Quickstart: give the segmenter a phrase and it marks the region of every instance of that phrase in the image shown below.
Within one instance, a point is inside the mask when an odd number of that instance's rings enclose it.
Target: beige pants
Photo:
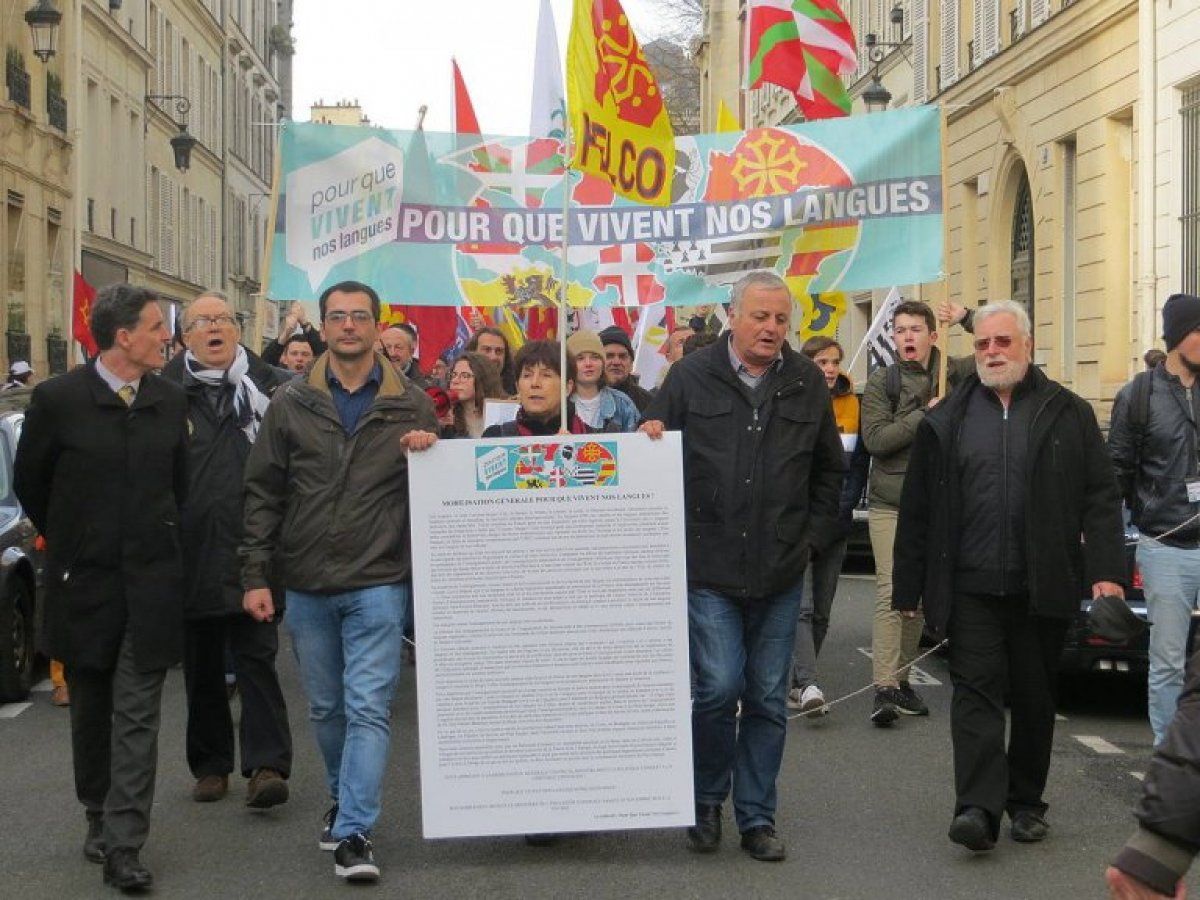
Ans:
[[[898,680],[907,680],[907,670],[918,654],[924,618],[919,612],[916,618],[907,618],[891,608],[892,597],[893,549],[897,527],[898,514],[896,510],[870,508],[868,518],[869,531],[875,563],[877,593],[872,632],[873,680],[876,687],[898,687]]]

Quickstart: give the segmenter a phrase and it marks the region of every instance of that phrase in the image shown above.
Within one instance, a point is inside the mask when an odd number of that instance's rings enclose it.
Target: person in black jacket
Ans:
[[[656,439],[667,429],[682,431],[686,513],[689,625],[693,690],[693,741],[696,823],[688,834],[695,851],[715,852],[721,837],[721,807],[732,786],[735,815],[743,849],[757,860],[784,860],[787,849],[775,833],[776,781],[786,738],[786,696],[804,572],[812,548],[822,549],[836,538],[839,497],[845,469],[843,450],[822,373],[813,362],[787,346],[793,302],[785,281],[763,271],[746,276],[733,287],[729,336],[674,363],[639,430]]]
[[[24,509],[46,541],[46,630],[49,655],[63,662],[71,699],[70,716],[76,793],[89,822],[83,851],[88,860],[104,863],[104,881],[124,890],[146,890],[154,879],[138,858],[148,834],[155,782],[161,693],[167,669],[179,660],[182,640],[182,564],[180,556],[179,509],[186,496],[187,403],[181,388],[155,375],[171,337],[156,295],[143,288],[120,283],[100,290],[89,323],[100,352],[94,361],[36,386],[25,418],[14,467],[14,489]]]
[[[280,326],[278,337],[264,346],[261,358],[269,365],[280,365],[287,345],[291,336],[302,336],[312,349],[313,359],[326,352],[327,346],[319,330],[308,320],[306,306],[300,301],[294,301]]]
[[[241,700],[240,738],[242,775],[249,778],[246,805],[264,809],[287,801],[292,750],[286,706],[275,668],[278,640],[278,621],[257,622],[245,613],[237,549],[242,538],[243,480],[246,461],[271,394],[293,378],[290,372],[267,365],[241,345],[238,323],[224,295],[214,290],[198,296],[183,313],[183,336],[188,351],[171,359],[163,376],[183,386],[188,398],[189,446],[189,498],[182,511],[185,633],[184,674],[188,705],[186,749],[189,767],[196,781],[192,795],[197,802],[219,801],[227,791],[229,774],[234,768],[234,732],[225,680],[225,649],[228,644]]]
[[[605,379],[608,387],[623,393],[633,401],[639,412],[644,414],[649,406],[653,397],[652,393],[639,385],[637,376],[633,372],[634,352],[629,335],[619,326],[614,325],[600,331],[599,337],[603,345],[605,357]]]
[[[1012,839],[1022,842],[1041,841],[1047,834],[1043,793],[1049,767],[1055,715],[1055,672],[1068,625],[1084,594],[1122,596],[1125,578],[1121,510],[1116,482],[1091,406],[1031,365],[1033,343],[1028,315],[1018,304],[1003,300],[976,310],[974,318],[976,370],[924,417],[917,430],[901,498],[895,553],[893,607],[910,615],[922,604],[928,629],[949,639],[949,666],[953,689],[951,724],[957,800],[949,837],[976,853],[992,849],[1005,811],[1012,819]],[[1005,698],[1011,706],[1011,736],[1005,752]]]
[[[1200,297],[1180,293],[1169,297],[1162,310],[1167,359],[1150,372],[1140,374],[1118,392],[1113,405],[1108,447],[1124,494],[1129,502],[1133,521],[1141,533],[1138,548],[1138,562],[1145,584],[1146,605],[1152,626],[1149,647],[1148,710],[1156,744],[1163,739],[1183,684],[1190,628],[1200,586],[1200,476],[1196,426],[1200,394]]]
[[[1141,798],[1135,811],[1139,827],[1119,853],[1106,875],[1113,900],[1143,900],[1164,896],[1181,896],[1180,883],[1200,849],[1200,657],[1194,654],[1188,665],[1189,676],[1179,699],[1178,708],[1162,742],[1157,746],[1145,779]]]

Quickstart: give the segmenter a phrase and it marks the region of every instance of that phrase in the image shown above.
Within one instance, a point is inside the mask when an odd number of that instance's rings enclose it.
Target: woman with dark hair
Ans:
[[[841,345],[829,336],[814,336],[806,341],[801,352],[815,362],[821,370],[830,393],[835,418],[843,443],[849,474],[844,481],[839,510],[838,535],[820,554],[814,552],[810,560],[811,590],[805,593],[797,625],[787,706],[808,715],[822,715],[826,710],[826,700],[816,682],[816,660],[828,628],[833,600],[846,550],[846,540],[852,520],[853,510],[858,503],[866,483],[869,457],[858,438],[860,405],[849,375],[840,369],[844,356]]]
[[[449,386],[453,415],[453,424],[445,436],[479,438],[484,430],[484,408],[486,399],[504,399],[497,368],[482,353],[464,352],[455,361],[450,371]]]
[[[564,377],[568,396],[574,391],[575,365],[573,358],[567,357],[567,372],[562,372],[560,344],[556,341],[536,340],[524,344],[517,353],[514,367],[518,374],[517,393],[520,404],[516,419],[497,425],[489,426],[483,433],[483,437],[547,436],[559,433],[561,422],[561,398]],[[573,404],[568,400],[566,415],[569,433],[574,434],[587,434],[596,433],[577,414]]]
[[[507,339],[499,328],[486,326],[474,332],[467,346],[467,351],[481,354],[497,367],[503,391],[509,398],[517,394],[513,355]]]

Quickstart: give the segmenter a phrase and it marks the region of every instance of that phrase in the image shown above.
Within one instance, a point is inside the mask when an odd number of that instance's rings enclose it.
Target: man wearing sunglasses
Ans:
[[[245,609],[258,621],[271,621],[276,613],[269,585],[274,571],[286,589],[286,617],[325,768],[331,804],[318,846],[334,852],[335,874],[349,881],[376,881],[379,875],[370,836],[379,813],[390,734],[390,707],[401,665],[405,612],[411,584],[406,452],[428,449],[436,439],[438,425],[430,397],[407,382],[373,347],[379,335],[380,299],[370,285],[342,281],[320,295],[321,329],[329,350],[316,361],[307,380],[288,382],[272,399],[246,466],[245,536],[241,550]]]
[[[918,424],[902,492],[895,549],[893,608],[910,617],[922,605],[928,629],[949,639],[949,665],[953,691],[951,726],[957,799],[949,838],[977,854],[993,848],[1005,812],[1011,819],[1011,837],[1017,842],[1038,842],[1048,835],[1042,796],[1048,773],[1055,720],[1055,674],[1066,631],[1082,596],[1122,596],[1125,578],[1121,510],[1116,480],[1091,405],[1033,367],[1031,325],[1023,306],[1001,300],[974,311],[974,371]],[[1005,701],[1011,706],[1011,736],[1005,749]]]

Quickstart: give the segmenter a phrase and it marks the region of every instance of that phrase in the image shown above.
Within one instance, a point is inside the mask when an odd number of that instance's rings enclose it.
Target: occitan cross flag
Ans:
[[[618,194],[636,202],[661,206],[670,204],[675,158],[674,136],[664,99],[619,0],[575,0],[567,54],[568,108],[574,146],[573,167],[607,179]]]

